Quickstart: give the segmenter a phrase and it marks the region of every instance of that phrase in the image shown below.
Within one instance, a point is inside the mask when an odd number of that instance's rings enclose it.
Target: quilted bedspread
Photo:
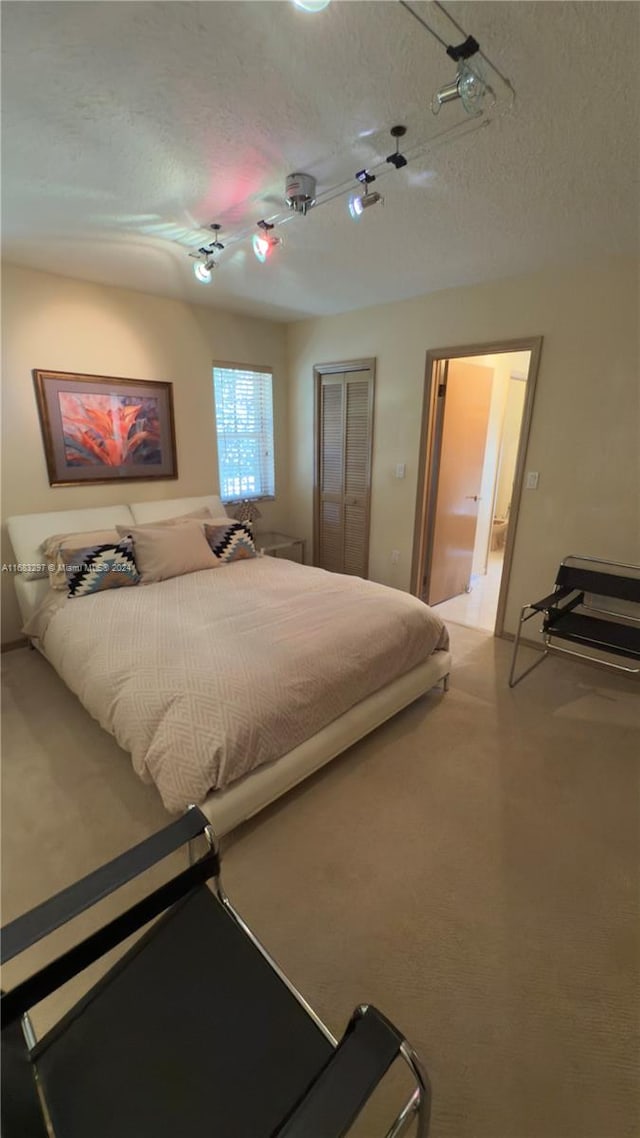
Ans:
[[[211,789],[223,787],[253,769],[290,751],[357,703],[449,644],[442,619],[413,596],[375,583],[262,556],[148,585],[109,591],[75,599],[54,599],[30,622],[32,634],[40,635],[47,658],[93,717],[130,753],[137,774],[156,783],[166,807],[173,812],[202,801]]]

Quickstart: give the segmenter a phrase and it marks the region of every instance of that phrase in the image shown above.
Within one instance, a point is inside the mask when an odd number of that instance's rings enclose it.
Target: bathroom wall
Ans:
[[[522,419],[526,394],[526,382],[512,376],[508,382],[499,459],[497,485],[495,500],[494,516],[504,518],[510,505]]]
[[[497,478],[503,443],[503,434],[512,370],[526,375],[529,365],[530,352],[515,352],[467,358],[467,362],[493,367],[494,374],[485,453],[472,566],[472,574],[482,574],[486,572],[491,526],[493,521]],[[516,437],[516,454],[518,442]]]

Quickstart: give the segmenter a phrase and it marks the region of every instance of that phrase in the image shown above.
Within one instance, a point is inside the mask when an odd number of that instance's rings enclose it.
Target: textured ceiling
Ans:
[[[3,2],[3,252],[7,260],[72,276],[279,319],[327,314],[638,248],[639,89],[640,7],[637,3],[509,2],[451,3],[449,9],[510,79],[518,92],[514,109],[484,127],[440,146],[376,183],[386,200],[353,222],[343,196],[281,227],[285,243],[264,266],[255,261],[249,241],[227,245],[210,287],[195,282],[187,245],[200,225],[221,221],[224,239],[283,209],[284,176],[299,169],[316,175],[319,193],[384,158],[393,147],[387,131],[395,123],[407,124],[407,151],[438,130],[465,119],[458,104],[445,106],[436,120],[429,109],[432,93],[455,72],[446,54],[394,0],[337,0],[316,16],[282,2],[14,2]],[[419,2],[414,7],[430,18],[438,14],[433,5]]]

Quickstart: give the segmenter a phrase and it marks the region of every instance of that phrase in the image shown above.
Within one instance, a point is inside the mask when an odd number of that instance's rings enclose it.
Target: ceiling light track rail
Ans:
[[[427,141],[422,142],[409,149],[405,149],[405,155],[407,164],[425,157],[438,147],[459,137],[464,137],[490,125],[491,120],[487,118],[478,118],[474,120],[466,120],[444,129]],[[318,195],[315,208],[334,200],[348,192],[353,192],[353,180],[350,179],[329,189]],[[389,159],[384,159],[368,167],[367,172],[379,179],[392,173],[387,164]],[[355,179],[360,180],[357,173]]]
[[[491,122],[490,112],[499,104],[499,111],[511,109],[516,93],[510,82],[480,48],[478,41],[466,32],[440,0],[429,0],[431,8],[446,27],[436,28],[405,0],[398,3],[439,43],[457,66],[455,77],[437,90],[432,99],[431,110],[435,116],[449,102],[459,101],[468,117],[440,131],[413,147],[400,149],[400,141],[406,134],[406,127],[399,124],[389,130],[396,147],[387,157],[355,173],[353,178],[318,192],[315,178],[308,173],[297,172],[287,175],[283,197],[288,209],[259,220],[256,227],[248,227],[225,238],[224,244],[219,240],[220,224],[214,223],[208,227],[216,237],[188,254],[195,259],[194,270],[197,280],[210,284],[218,252],[250,239],[257,259],[263,264],[283,241],[271,231],[347,193],[350,215],[356,219],[371,205],[385,203],[381,193],[370,188],[373,182],[394,170],[399,170],[444,143],[476,131]],[[309,11],[318,11],[330,1],[306,0],[300,6]],[[458,43],[449,43],[447,32],[455,32],[464,38]],[[359,189],[354,193],[354,179]]]

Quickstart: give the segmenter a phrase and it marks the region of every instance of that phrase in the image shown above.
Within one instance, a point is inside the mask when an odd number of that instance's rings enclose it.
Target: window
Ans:
[[[275,493],[273,422],[272,373],[267,369],[250,369],[231,366],[214,366],[213,371],[219,472],[220,496],[224,502],[241,499],[273,497]]]

